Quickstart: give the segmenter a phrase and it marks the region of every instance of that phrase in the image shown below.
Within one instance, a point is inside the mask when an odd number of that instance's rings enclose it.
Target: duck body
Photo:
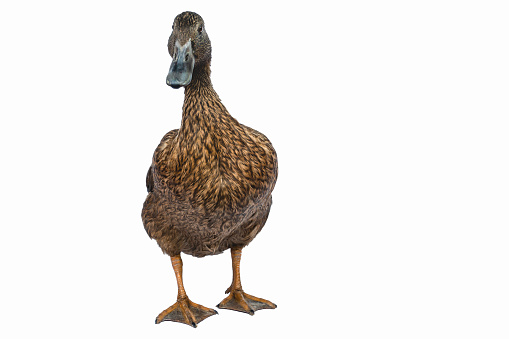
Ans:
[[[147,185],[149,192],[142,213],[145,228],[149,236],[157,241],[163,252],[171,256],[181,252],[198,257],[220,253],[229,248],[246,246],[262,229],[268,216],[272,201],[271,193],[277,178],[277,158],[276,153],[270,142],[262,133],[241,124],[229,114],[212,87],[207,70],[194,69],[197,74],[190,86],[186,87],[181,128],[168,132],[161,141],[154,154],[152,164],[147,175]]]
[[[271,194],[277,179],[277,155],[269,140],[261,133],[240,123],[230,115],[213,88],[210,77],[211,46],[208,37],[203,29],[203,21],[196,13],[185,12],[176,18],[173,31],[167,46],[174,60],[166,83],[173,87],[185,86],[185,95],[180,129],[168,132],[161,141],[154,154],[152,164],[147,175],[147,186],[149,193],[144,205],[142,215],[145,228],[149,236],[157,241],[163,252],[171,256],[181,252],[199,257],[220,253],[228,248],[245,246],[256,236],[263,227],[269,213],[272,199]],[[189,27],[201,30],[193,35]]]
[[[142,218],[145,229],[151,239],[155,239],[164,253],[170,256],[178,287],[177,301],[156,317],[156,323],[167,321],[181,322],[195,327],[199,322],[218,313],[213,309],[191,302],[185,291],[182,276],[182,265],[181,252],[198,257],[217,254],[231,248],[233,279],[228,291],[229,295],[216,306],[250,314],[262,309],[275,309],[276,305],[268,300],[252,296],[243,291],[240,279],[240,260],[243,247],[250,243],[264,226],[270,211],[272,200],[272,193],[278,174],[277,155],[269,140],[261,133],[240,123],[230,115],[213,88],[210,77],[211,44],[204,27],[203,19],[197,13],[185,12],[175,18],[168,44],[172,60],[166,83],[173,88],[185,87],[185,95],[180,128],[168,132],[162,139],[155,151],[146,179],[148,194],[142,209]]]

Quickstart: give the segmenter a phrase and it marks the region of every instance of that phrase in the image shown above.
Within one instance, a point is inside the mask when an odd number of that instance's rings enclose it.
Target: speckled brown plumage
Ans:
[[[181,127],[166,134],[154,153],[152,164],[147,175],[147,188],[149,192],[144,205],[142,215],[145,228],[149,236],[157,241],[163,252],[171,256],[182,252],[199,257],[220,253],[229,248],[246,246],[262,229],[267,219],[272,201],[271,194],[277,179],[277,155],[270,142],[262,133],[241,124],[230,115],[213,88],[210,79],[210,41],[196,49],[202,52],[194,70],[192,82],[186,87]],[[175,20],[175,25],[186,28],[201,23],[201,18],[187,14]],[[170,51],[175,38],[173,33],[169,41]]]
[[[148,194],[142,210],[142,217],[145,229],[150,237],[156,240],[163,252],[170,255],[178,286],[177,302],[160,313],[156,319],[156,323],[167,321],[181,322],[196,327],[197,323],[217,313],[215,310],[194,303],[188,298],[183,285],[181,252],[198,257],[219,254],[230,247],[232,256],[233,281],[228,291],[230,295],[217,306],[252,314],[258,309],[276,309],[276,305],[267,300],[251,296],[242,291],[239,269],[242,248],[251,242],[264,226],[269,213],[272,201],[271,193],[276,182],[278,171],[276,153],[270,142],[262,133],[241,124],[229,114],[214,90],[210,78],[211,45],[201,17],[195,13],[185,12],[176,17],[168,44],[168,49],[173,59],[166,83],[173,88],[185,87],[185,97],[180,128],[168,132],[163,138],[155,151],[146,179]]]

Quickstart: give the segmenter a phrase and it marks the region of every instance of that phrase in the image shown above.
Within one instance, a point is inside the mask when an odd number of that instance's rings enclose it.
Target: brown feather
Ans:
[[[157,241],[164,253],[174,255],[182,252],[199,257],[220,253],[228,248],[245,246],[250,243],[263,227],[267,219],[272,201],[271,193],[276,182],[278,171],[276,153],[270,142],[262,133],[241,124],[229,114],[214,90],[210,78],[210,42],[207,37],[205,44],[207,48],[196,47],[201,53],[197,59],[191,83],[186,87],[181,127],[166,134],[155,151],[152,164],[147,175],[147,189],[149,193],[143,206],[142,217],[145,228],[149,236]],[[203,23],[202,19],[186,17],[180,21],[178,16],[175,22],[181,31],[187,27]],[[173,32],[169,44],[176,39]],[[186,37],[193,35],[186,31]]]

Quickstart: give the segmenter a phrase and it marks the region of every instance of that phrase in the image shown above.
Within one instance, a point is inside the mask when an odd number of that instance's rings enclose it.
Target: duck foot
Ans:
[[[242,290],[233,290],[222,302],[217,305],[218,308],[224,309],[228,309],[246,313],[253,315],[255,311],[262,309],[274,309],[278,306],[267,300],[249,295]],[[227,293],[232,289],[228,288]]]
[[[156,319],[155,323],[158,324],[164,321],[171,321],[183,323],[191,326],[195,328],[197,327],[197,324],[210,316],[217,314],[216,310],[202,306],[193,302],[187,297],[180,299],[174,304],[159,314]]]

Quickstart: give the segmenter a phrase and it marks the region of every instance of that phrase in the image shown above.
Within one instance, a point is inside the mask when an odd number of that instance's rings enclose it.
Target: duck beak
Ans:
[[[187,86],[191,82],[195,61],[193,53],[190,39],[182,46],[177,39],[175,45],[173,59],[166,80],[166,84],[171,87],[177,89],[182,86]]]

